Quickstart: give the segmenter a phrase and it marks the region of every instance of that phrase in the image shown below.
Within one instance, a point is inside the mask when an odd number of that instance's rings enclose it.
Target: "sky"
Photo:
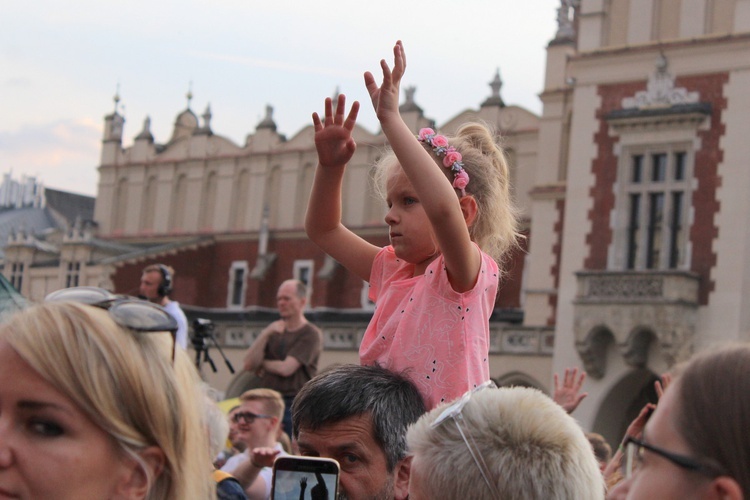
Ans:
[[[0,174],[11,172],[13,177],[36,176],[45,186],[95,196],[104,116],[114,111],[114,94],[120,93],[120,113],[126,118],[123,145],[130,146],[149,115],[156,143],[168,142],[176,116],[187,107],[187,90],[192,90],[191,110],[201,116],[210,103],[212,131],[242,145],[265,115],[266,104],[273,106],[278,131],[290,138],[310,123],[312,111],[322,112],[324,99],[338,91],[363,103],[358,123],[374,133],[379,127],[364,87],[362,74],[368,70],[378,75],[380,58],[392,62],[392,46],[400,38],[406,49],[407,67],[401,87],[416,86],[415,100],[438,126],[468,108],[476,109],[490,93],[489,83],[499,68],[503,86],[500,94],[506,102],[540,113],[546,46],[555,35],[557,0],[434,0],[427,2],[403,0],[362,1],[358,0],[272,1],[240,0],[126,0],[117,2],[97,0],[0,0]]]

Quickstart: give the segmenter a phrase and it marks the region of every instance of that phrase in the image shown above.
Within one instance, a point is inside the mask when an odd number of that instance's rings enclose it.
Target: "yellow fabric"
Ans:
[[[218,483],[226,479],[233,477],[232,475],[226,472],[219,470],[214,470],[212,474],[212,476],[215,482]]]
[[[234,407],[242,404],[238,397],[227,399],[218,402],[217,404],[222,411],[226,414]]]

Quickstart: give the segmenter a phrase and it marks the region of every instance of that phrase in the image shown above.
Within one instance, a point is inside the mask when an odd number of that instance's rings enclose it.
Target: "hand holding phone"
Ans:
[[[334,459],[311,457],[283,456],[274,461],[273,472],[272,491],[271,498],[277,500],[334,500],[338,493],[339,464]]]

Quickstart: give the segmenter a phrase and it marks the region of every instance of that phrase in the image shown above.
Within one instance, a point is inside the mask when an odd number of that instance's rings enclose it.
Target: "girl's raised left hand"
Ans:
[[[348,115],[344,118],[346,103],[345,94],[339,94],[335,112],[333,110],[332,98],[325,98],[325,114],[323,122],[316,112],[312,115],[315,132],[314,138],[320,165],[324,167],[344,167],[352,157],[356,149],[356,144],[352,136],[352,131],[355,125],[360,104],[355,100]]]

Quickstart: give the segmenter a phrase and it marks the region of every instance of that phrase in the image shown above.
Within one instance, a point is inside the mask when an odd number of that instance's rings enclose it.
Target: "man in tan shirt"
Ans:
[[[282,425],[285,432],[291,436],[291,404],[297,393],[305,383],[317,374],[317,367],[322,345],[322,334],[319,329],[307,321],[304,315],[307,293],[305,284],[298,280],[287,280],[282,283],[277,292],[277,307],[281,318],[267,326],[249,348],[244,359],[244,369],[257,374],[261,381],[260,387],[273,389],[282,394],[286,407]]]

